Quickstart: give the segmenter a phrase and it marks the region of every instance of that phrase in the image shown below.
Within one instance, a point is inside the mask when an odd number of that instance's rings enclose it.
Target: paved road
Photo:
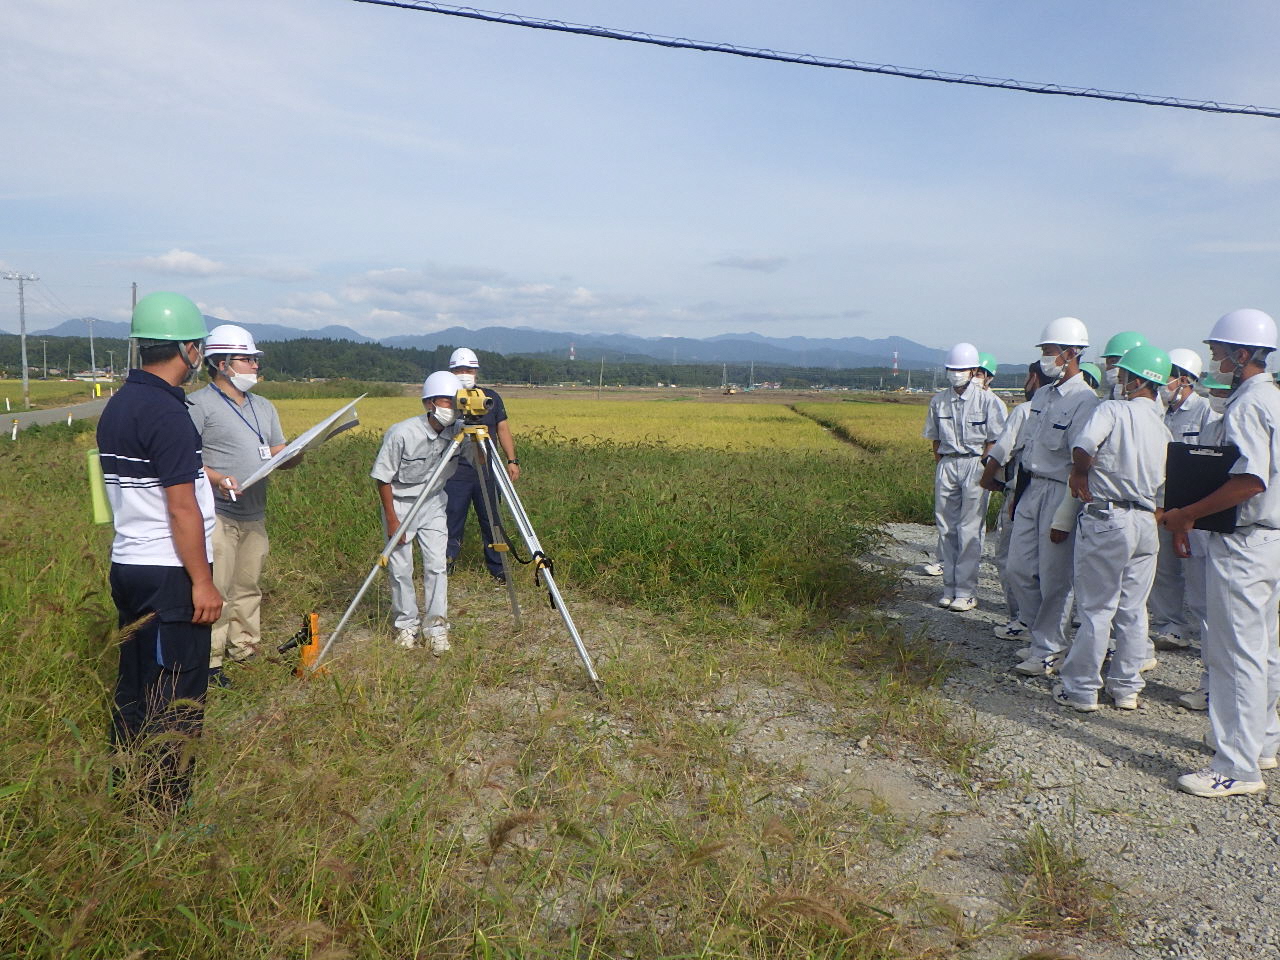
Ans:
[[[65,422],[69,412],[74,419],[96,417],[101,413],[109,398],[104,397],[85,402],[61,407],[21,412],[14,411],[3,415],[5,432],[11,435],[14,421],[18,420],[18,428],[20,432],[31,426]]]

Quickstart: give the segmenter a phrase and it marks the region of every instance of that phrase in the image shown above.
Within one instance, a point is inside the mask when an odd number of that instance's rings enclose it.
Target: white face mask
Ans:
[[[456,375],[463,388],[469,390],[474,388],[476,384],[476,378],[474,374],[470,373],[457,373]]]
[[[947,370],[948,379],[952,387],[959,388],[966,386],[972,380],[972,375],[970,371],[966,370]]]
[[[1228,398],[1224,397],[1209,396],[1208,399],[1212,411],[1217,414],[1224,414]]]
[[[456,411],[452,408],[446,408],[434,406],[430,412],[434,418],[441,427],[447,427],[454,423],[456,416]]]
[[[1182,387],[1181,381],[1175,381],[1160,390],[1162,398],[1167,405],[1171,405],[1177,402],[1178,394]]]
[[[1065,365],[1059,363],[1057,357],[1041,357],[1039,361],[1041,371],[1043,375],[1051,381],[1056,382],[1062,375],[1065,370]]]
[[[255,374],[234,373],[229,375],[228,379],[235,388],[243,393],[249,392],[258,381],[259,377]]]
[[[1104,370],[1104,380],[1106,388],[1113,388],[1119,383],[1119,370],[1115,367]]]

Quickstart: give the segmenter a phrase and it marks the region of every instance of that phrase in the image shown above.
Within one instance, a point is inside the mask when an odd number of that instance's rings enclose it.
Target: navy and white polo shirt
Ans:
[[[112,562],[131,565],[183,566],[173,545],[164,488],[194,482],[196,498],[204,520],[207,557],[212,562],[211,538],[214,527],[214,495],[203,467],[200,438],[188,413],[184,391],[149,372],[135,369],[105,408],[97,429],[97,441],[108,498],[114,514],[115,535],[111,555]]]

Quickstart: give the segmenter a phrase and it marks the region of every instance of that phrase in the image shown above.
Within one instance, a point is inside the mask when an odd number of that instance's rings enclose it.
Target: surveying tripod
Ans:
[[[428,498],[437,492],[448,464],[464,452],[480,476],[482,496],[496,542],[492,546],[501,558],[515,625],[520,627],[520,610],[508,557],[510,549],[488,481],[490,475],[503,495],[530,556],[529,562],[535,565],[535,582],[545,586],[552,606],[560,616],[597,693],[602,692],[602,684],[555,581],[553,562],[543,551],[527,513],[506,471],[487,426],[481,421],[494,402],[478,388],[460,390],[454,404],[462,415],[462,427],[452,439],[450,448],[440,460],[394,534],[387,541],[361,586],[311,666],[311,672],[315,671],[346,628],[358,605],[403,537],[412,551],[413,524]]]

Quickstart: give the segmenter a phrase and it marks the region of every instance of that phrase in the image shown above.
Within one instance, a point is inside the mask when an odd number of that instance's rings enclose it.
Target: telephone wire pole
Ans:
[[[26,341],[25,308],[24,287],[25,282],[34,282],[38,280],[37,276],[11,272],[4,274],[4,279],[16,281],[18,286],[19,319],[23,401],[26,409],[31,409]]]

